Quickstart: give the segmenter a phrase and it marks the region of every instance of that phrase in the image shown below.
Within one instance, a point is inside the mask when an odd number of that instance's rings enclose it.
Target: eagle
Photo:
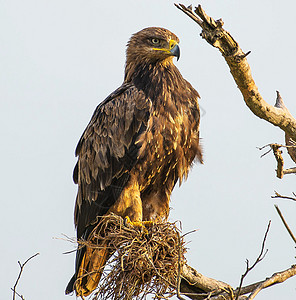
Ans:
[[[181,184],[195,161],[203,162],[199,134],[200,112],[198,103],[199,95],[189,82],[185,80],[173,62],[174,56],[178,60],[180,55],[179,40],[175,34],[166,29],[157,27],[150,27],[133,34],[127,45],[124,79],[123,84],[97,106],[90,121],[80,139],[76,149],[78,160],[73,173],[74,182],[78,185],[74,216],[78,239],[88,240],[103,216],[113,213],[129,220],[132,224],[147,221],[164,221],[168,218],[170,197],[177,180]],[[110,256],[108,246],[103,243],[96,249],[85,246],[77,248],[75,272],[66,289],[66,294],[75,291],[77,296],[86,297],[97,287],[105,265]]]

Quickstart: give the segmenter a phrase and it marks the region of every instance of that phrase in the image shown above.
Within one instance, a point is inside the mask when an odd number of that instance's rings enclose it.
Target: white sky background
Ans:
[[[278,203],[292,230],[296,231],[296,203],[288,200],[276,200],[270,198],[274,190],[287,195],[296,190],[295,175],[288,175],[281,180],[275,178],[275,160],[272,153],[260,159],[261,153],[255,148],[273,142],[284,143],[284,134],[279,129],[254,116],[245,105],[225,62],[218,51],[201,39],[199,27],[173,5],[173,1],[147,0],[138,1],[60,0],[0,0],[0,62],[1,208],[0,212],[1,246],[0,265],[1,299],[11,299],[13,286],[19,271],[17,260],[23,261],[37,252],[41,254],[26,266],[18,290],[27,300],[74,299],[70,296],[64,296],[64,289],[74,270],[74,254],[66,255],[61,254],[74,248],[66,241],[54,239],[63,235],[74,236],[73,209],[77,188],[72,181],[72,172],[75,162],[74,149],[97,104],[122,83],[125,58],[125,45],[132,33],[149,26],[166,27],[178,35],[181,41],[181,58],[176,64],[185,78],[198,90],[202,97],[200,104],[204,112],[200,123],[205,163],[194,167],[186,183],[176,188],[172,196],[170,221],[181,220],[184,233],[194,229],[200,229],[189,237],[188,263],[205,275],[222,280],[236,287],[245,268],[246,257],[253,263],[259,253],[263,236],[270,218],[272,223],[267,242],[268,255],[246,278],[245,284],[261,280],[295,263],[295,249],[274,208],[274,203]],[[280,91],[287,107],[296,117],[295,92],[296,45],[294,34],[296,5],[290,0],[226,1],[200,1],[207,13],[217,19],[222,17],[227,30],[233,35],[245,52],[252,51],[248,58],[254,78],[262,94],[269,103],[274,104],[276,89]],[[296,299],[296,277],[261,292],[257,300]],[[293,167],[292,161],[285,155],[286,167]]]

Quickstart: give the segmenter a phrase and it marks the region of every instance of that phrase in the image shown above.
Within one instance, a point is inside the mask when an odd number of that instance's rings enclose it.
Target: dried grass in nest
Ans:
[[[112,214],[102,218],[98,226],[100,231],[97,230],[96,237],[99,241],[107,241],[113,254],[106,266],[98,288],[94,294],[92,299],[144,299],[149,294],[154,294],[155,299],[167,299],[176,294],[177,288],[180,278],[180,272],[181,268],[185,262],[185,243],[175,223],[155,223],[151,226],[144,228],[134,227],[125,223],[121,217]],[[97,247],[92,244],[91,247]]]

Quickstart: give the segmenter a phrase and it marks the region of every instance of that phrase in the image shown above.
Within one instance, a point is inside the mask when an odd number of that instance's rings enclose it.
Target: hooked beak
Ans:
[[[170,48],[169,52],[171,52],[169,53],[177,58],[177,62],[178,61],[180,56],[180,49],[178,43],[174,40],[170,40],[169,44]]]

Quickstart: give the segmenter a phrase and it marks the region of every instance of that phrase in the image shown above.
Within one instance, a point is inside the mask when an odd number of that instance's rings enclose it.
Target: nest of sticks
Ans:
[[[185,243],[180,231],[175,223],[163,222],[144,227],[138,227],[128,224],[119,216],[112,214],[102,218],[95,232],[96,238],[99,243],[103,241],[108,243],[110,251],[113,254],[108,261],[106,265],[98,288],[93,295],[92,299],[145,299],[148,294],[153,294],[155,299],[168,299],[176,294],[181,281],[180,274],[182,267],[186,262],[184,254],[186,253]],[[94,244],[87,245],[93,247],[100,247]],[[88,243],[84,241],[84,245]]]

